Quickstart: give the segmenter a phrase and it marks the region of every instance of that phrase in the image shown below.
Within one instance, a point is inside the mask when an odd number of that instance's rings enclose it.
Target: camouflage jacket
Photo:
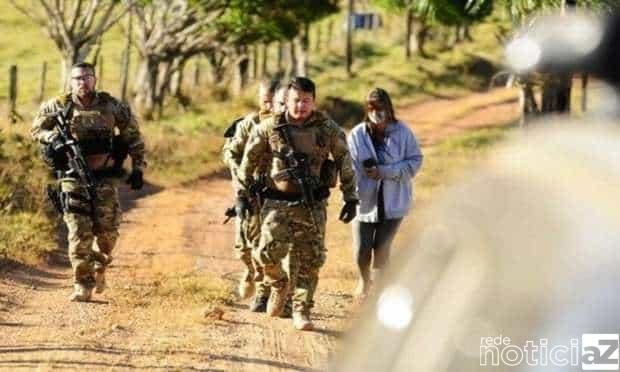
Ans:
[[[222,149],[222,155],[223,161],[229,169],[232,177],[232,181],[235,189],[239,189],[239,185],[238,170],[242,160],[247,141],[253,128],[258,125],[261,121],[269,117],[271,113],[267,111],[265,112],[256,112],[248,114],[235,124],[234,135],[226,140]]]
[[[56,121],[51,115],[65,108],[70,100],[74,103],[70,124],[71,133],[80,131],[77,118],[82,114],[95,112],[100,114],[101,120],[106,122],[106,126],[110,126],[111,134],[118,133],[121,141],[128,146],[133,169],[142,169],[145,165],[144,157],[145,146],[135,117],[128,106],[104,92],[96,92],[92,105],[88,107],[83,107],[78,99],[70,93],[65,94],[50,100],[42,104],[33,122],[31,134],[35,140],[43,144],[50,143],[57,134]]]
[[[312,175],[319,178],[323,163],[331,156],[335,162],[340,178],[340,187],[345,201],[358,199],[355,186],[355,176],[349,151],[347,145],[345,133],[335,122],[319,111],[315,111],[309,119],[299,129],[305,131],[311,131],[315,142],[309,147],[310,151],[303,151],[307,155]],[[238,171],[238,176],[241,186],[240,195],[246,194],[253,180],[253,175],[257,170],[268,174],[267,183],[270,187],[275,184],[274,178],[285,170],[287,166],[276,154],[284,151],[287,145],[276,129],[279,125],[286,124],[286,114],[278,114],[268,118],[253,128],[248,140],[242,161]]]

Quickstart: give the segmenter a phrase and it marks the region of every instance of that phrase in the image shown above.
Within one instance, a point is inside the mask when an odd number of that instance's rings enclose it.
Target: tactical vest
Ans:
[[[97,110],[82,110],[75,108],[70,123],[70,129],[74,137],[78,142],[85,156],[109,154],[113,151],[114,125],[114,117],[112,113],[108,113]]]
[[[77,140],[84,156],[112,154],[113,146],[115,131],[115,117],[110,108],[109,103],[112,98],[106,93],[98,91],[96,99],[95,106],[87,109],[80,108],[74,103],[72,103],[72,109],[70,114],[69,127],[72,136]],[[65,94],[58,99],[65,108],[72,100],[72,94]]]
[[[297,185],[290,178],[287,174],[287,170],[294,166],[288,163],[284,155],[292,151],[305,156],[310,166],[311,175],[316,179],[318,185],[321,174],[321,168],[324,162],[328,159],[329,153],[329,139],[324,127],[324,123],[320,120],[315,120],[303,126],[299,126],[285,123],[284,114],[276,118],[276,124],[270,136],[269,141],[273,156],[270,176],[273,181],[273,185],[276,190],[289,193],[296,193],[300,191]],[[283,132],[285,129],[287,131],[293,146],[288,144]]]

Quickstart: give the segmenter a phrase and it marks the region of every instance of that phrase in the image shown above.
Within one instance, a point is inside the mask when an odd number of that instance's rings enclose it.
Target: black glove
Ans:
[[[42,158],[46,164],[55,170],[66,170],[68,164],[68,160],[66,152],[66,148],[64,142],[59,136],[55,136],[51,142],[44,144],[41,148],[41,152]]]
[[[354,219],[356,215],[357,211],[357,207],[358,201],[356,200],[349,200],[351,201],[346,201],[343,207],[342,207],[339,219],[345,223],[348,223]]]
[[[129,176],[126,181],[126,183],[130,185],[132,190],[138,190],[142,188],[144,184],[143,177],[143,173],[142,171],[138,169],[134,169]]]
[[[251,204],[248,198],[244,196],[239,196],[237,199],[235,206],[235,210],[236,214],[239,218],[244,219],[248,217],[251,213]]]
[[[54,137],[50,143],[50,146],[53,151],[60,153],[64,152],[66,144],[60,136],[61,135],[58,135]]]

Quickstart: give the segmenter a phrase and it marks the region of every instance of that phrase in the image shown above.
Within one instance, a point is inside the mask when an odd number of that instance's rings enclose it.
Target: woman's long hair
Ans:
[[[370,122],[368,114],[368,107],[370,102],[376,102],[382,105],[387,110],[387,115],[388,123],[396,122],[398,120],[395,116],[393,105],[390,97],[386,90],[376,87],[371,90],[367,96],[364,109],[365,112],[364,121],[368,123]]]

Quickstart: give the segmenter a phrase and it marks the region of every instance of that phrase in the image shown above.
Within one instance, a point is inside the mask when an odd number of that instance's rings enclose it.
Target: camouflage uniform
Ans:
[[[257,247],[260,234],[260,206],[256,203],[252,204],[253,212],[247,219],[236,218],[235,242],[234,246],[235,256],[243,262],[246,268],[246,276],[241,280],[248,281],[253,281],[257,283],[256,296],[268,296],[270,288],[263,283],[264,275],[262,267],[257,261],[252,258],[252,250]],[[251,113],[238,122],[236,124],[233,137],[227,139],[223,147],[223,160],[230,170],[234,189],[239,190],[239,184],[238,171],[247,141],[254,126],[258,125],[262,119],[263,120],[271,114],[267,111],[262,111],[258,113]],[[258,178],[258,173],[254,173],[254,177]]]
[[[252,174],[261,167],[266,165],[267,183],[274,196],[267,195],[261,214],[262,222],[259,246],[254,252],[257,260],[263,265],[267,282],[276,289],[289,288],[293,293],[293,311],[308,314],[313,306],[313,298],[318,282],[319,269],[324,264],[326,256],[325,240],[326,210],[326,198],[316,203],[311,211],[304,206],[300,200],[284,200],[287,195],[298,195],[290,181],[280,177],[288,166],[278,154],[285,152],[288,146],[277,128],[286,124],[286,114],[279,114],[267,119],[253,130],[248,141],[238,176],[243,190],[247,190],[252,181]],[[307,154],[313,178],[320,178],[322,166],[331,153],[340,176],[342,193],[345,201],[358,200],[355,188],[354,173],[344,133],[336,123],[320,112],[316,111],[302,126],[288,125],[295,150]],[[287,277],[283,264],[288,266],[290,278]],[[288,253],[288,262],[282,262]]]
[[[119,236],[118,230],[121,219],[121,212],[117,187],[117,180],[110,176],[112,141],[116,129],[119,133],[121,142],[129,146],[133,169],[141,169],[144,165],[144,144],[136,121],[128,106],[118,101],[105,92],[97,92],[90,107],[83,107],[77,97],[67,94],[43,103],[34,120],[31,133],[34,139],[43,144],[50,143],[57,134],[56,121],[49,115],[65,108],[71,99],[73,103],[73,111],[69,125],[71,133],[79,143],[84,156],[97,181],[94,218],[89,211],[90,205],[84,198],[86,190],[79,180],[61,175],[59,180],[61,192],[68,193],[63,217],[68,229],[69,255],[74,274],[74,282],[88,288],[93,288],[95,271],[103,272],[111,259],[111,253]]]

